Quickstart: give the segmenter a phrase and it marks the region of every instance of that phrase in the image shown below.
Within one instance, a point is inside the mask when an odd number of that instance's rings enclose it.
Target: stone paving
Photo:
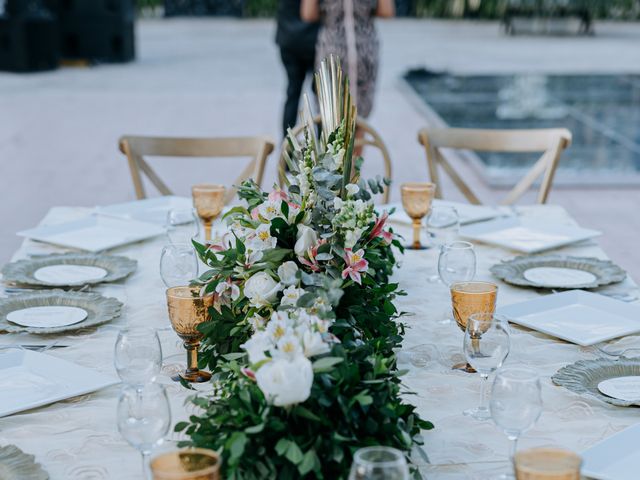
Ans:
[[[272,20],[190,19],[138,21],[138,60],[133,64],[96,66],[92,68],[65,68],[54,72],[24,75],[0,73],[0,221],[0,263],[4,263],[20,242],[14,232],[35,225],[52,205],[102,205],[133,199],[133,189],[124,157],[117,150],[117,138],[123,134],[210,136],[267,134],[280,141],[279,123],[286,79],[273,41],[275,26]],[[380,79],[375,109],[370,121],[387,142],[394,164],[396,183],[427,177],[426,163],[415,134],[428,121],[420,104],[411,94],[400,77],[407,68],[419,66],[462,73],[552,72],[557,73],[640,72],[640,23],[597,23],[594,37],[505,37],[495,22],[458,22],[397,19],[378,23],[382,42]],[[611,257],[640,278],[640,250],[636,247],[640,229],[640,188],[556,188],[549,201],[563,205],[583,226],[603,230],[602,244]],[[167,175],[178,193],[187,194],[189,184],[200,181],[231,182],[237,164],[213,168],[206,160],[162,160],[156,161],[159,173]],[[474,184],[487,200],[495,200],[502,192],[489,191],[478,179]],[[275,177],[275,157],[271,157],[266,182],[271,183]],[[368,173],[378,173],[375,155],[369,155]]]

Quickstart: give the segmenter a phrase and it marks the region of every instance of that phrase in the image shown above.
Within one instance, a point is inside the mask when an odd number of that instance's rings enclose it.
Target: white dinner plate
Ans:
[[[603,381],[598,384],[598,390],[606,396],[630,402],[634,402],[640,400],[640,376],[627,376],[612,378]]]
[[[583,476],[599,480],[635,480],[639,479],[640,463],[640,422],[627,428],[594,445],[582,453],[583,463],[581,472]]]
[[[46,306],[30,307],[12,311],[5,318],[10,322],[24,327],[45,328],[52,328],[72,325],[81,322],[87,318],[88,312],[82,308],[58,305],[59,306]]]
[[[93,252],[97,252],[146,239],[165,233],[164,228],[153,224],[99,215],[91,215],[79,220],[61,224],[37,227],[26,231],[18,232],[19,236],[54,244]]]
[[[186,209],[193,208],[192,200],[191,198],[176,196],[163,196],[159,197],[97,207],[96,212],[100,214],[152,223],[159,225],[166,225],[168,211],[172,209]]]
[[[113,377],[46,354],[16,349],[0,351],[0,417],[41,406],[88,393],[118,383],[117,379]]]
[[[601,232],[580,227],[546,223],[539,220],[511,217],[509,218],[502,218],[466,226],[460,230],[460,236],[467,239],[482,242],[525,253],[535,253],[571,244],[601,235]]]
[[[90,282],[94,283],[99,280],[106,277],[108,273],[104,268],[86,265],[62,264],[44,266],[38,269],[33,273],[34,279],[53,285],[69,285],[80,284],[84,282]]]
[[[500,209],[496,207],[479,205],[473,205],[457,202],[434,199],[433,206],[451,206],[456,208],[459,216],[460,224],[464,225],[491,219],[503,215]],[[410,225],[412,224],[412,220],[404,211],[401,203],[394,203],[392,204],[380,205],[375,208],[379,211],[388,210],[394,207],[397,210],[390,216],[389,221],[396,223]]]
[[[627,303],[605,296],[581,290],[572,290],[539,297],[535,299],[498,308],[497,313],[505,316],[512,322],[582,346],[586,346],[613,339],[640,331],[640,306]]]

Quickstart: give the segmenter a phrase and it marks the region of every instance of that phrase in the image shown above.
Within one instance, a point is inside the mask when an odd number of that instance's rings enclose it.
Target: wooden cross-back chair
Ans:
[[[360,138],[356,138],[354,143],[355,147],[371,146],[380,150],[384,164],[385,177],[390,180],[392,179],[392,166],[390,156],[387,147],[379,134],[363,119],[359,117],[356,120],[356,126],[364,135]],[[282,144],[278,170],[278,175],[280,188],[284,188],[285,178],[286,161],[283,153],[290,147],[286,137]],[[296,126],[292,129],[292,133],[297,137],[301,135],[306,125],[302,124]],[[384,188],[383,197],[383,203],[389,203],[390,190],[388,186]],[[313,119],[316,124],[321,124],[321,117],[317,116]]]
[[[553,129],[505,130],[455,128],[425,128],[419,131],[418,139],[425,149],[431,181],[437,185],[436,198],[442,198],[442,188],[439,180],[438,165],[442,168],[471,204],[482,204],[477,197],[448,160],[442,154],[440,149],[445,148],[465,150],[517,153],[542,152],[542,156],[508,194],[501,203],[507,205],[515,203],[521,196],[525,194],[538,178],[543,176],[537,196],[537,203],[544,204],[547,200],[562,152],[571,144],[572,136],[569,130],[562,128]]]
[[[182,157],[220,157],[224,158],[233,157],[250,157],[251,161],[241,172],[234,183],[236,185],[249,178],[253,178],[257,184],[261,186],[267,157],[274,150],[274,144],[265,136],[245,137],[195,138],[124,136],[119,141],[120,149],[127,157],[136,194],[137,199],[147,198],[142,179],[143,173],[162,195],[171,195],[172,191],[167,186],[150,166],[144,157],[149,156]],[[227,190],[225,197],[225,204],[232,200],[238,190],[235,186]]]

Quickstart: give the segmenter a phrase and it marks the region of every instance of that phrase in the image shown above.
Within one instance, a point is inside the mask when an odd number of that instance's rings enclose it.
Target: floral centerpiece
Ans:
[[[203,410],[175,427],[189,436],[188,444],[220,450],[226,479],[307,478],[346,479],[355,449],[371,445],[386,445],[402,449],[409,455],[415,444],[421,444],[420,431],[433,426],[418,417],[413,406],[403,401],[394,348],[399,347],[404,331],[393,299],[401,293],[389,279],[395,264],[393,248],[403,248],[386,225],[387,214],[377,214],[370,199],[387,185],[380,179],[367,182],[358,178],[362,159],[353,160],[356,113],[337,58],[324,60],[316,78],[323,132],[318,139],[306,100],[304,141],[289,135],[290,152],[285,153],[290,172],[287,191],[276,189],[267,195],[254,182],[245,182],[238,191],[246,206],[233,208],[226,216],[230,233],[219,243],[196,246],[203,261],[212,269],[199,278],[204,292],[215,294],[211,321],[200,326],[205,336],[200,359],[214,372],[215,390],[211,397],[195,396],[192,401]]]

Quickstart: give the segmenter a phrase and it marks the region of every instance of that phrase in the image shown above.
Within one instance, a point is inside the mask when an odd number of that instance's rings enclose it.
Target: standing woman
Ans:
[[[308,22],[322,21],[316,48],[316,68],[323,59],[331,54],[339,55],[344,71],[348,74],[351,87],[351,93],[356,105],[358,115],[366,119],[371,113],[378,67],[379,43],[374,23],[374,17],[393,17],[395,13],[394,0],[301,0],[301,18]]]

